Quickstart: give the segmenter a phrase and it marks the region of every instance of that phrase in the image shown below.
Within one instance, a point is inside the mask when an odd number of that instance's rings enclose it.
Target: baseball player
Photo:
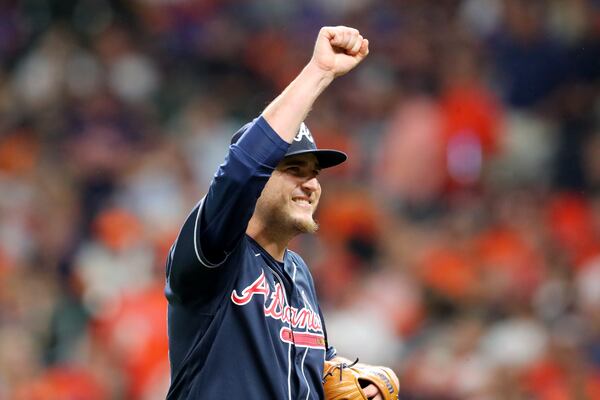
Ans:
[[[322,192],[317,178],[320,170],[345,162],[346,155],[340,151],[318,149],[310,132],[303,121],[317,98],[335,78],[349,72],[367,56],[369,44],[356,29],[340,26],[322,28],[318,35],[311,60],[294,80],[258,117],[235,134],[224,162],[217,171],[206,195],[190,213],[168,255],[166,266],[166,296],[169,302],[168,313],[169,352],[172,382],[166,399],[323,399],[324,395],[322,380],[324,360],[335,357],[335,350],[327,344],[325,329],[309,268],[300,256],[287,249],[289,241],[299,233],[315,233],[318,224],[312,219]],[[378,388],[372,385],[366,389],[369,398],[381,398]]]

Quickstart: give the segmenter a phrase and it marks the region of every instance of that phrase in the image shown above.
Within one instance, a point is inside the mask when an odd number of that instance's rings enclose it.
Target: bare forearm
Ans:
[[[342,26],[336,27],[323,27],[318,34],[311,60],[301,72],[288,86],[263,112],[263,116],[272,128],[287,142],[291,143],[296,135],[299,127],[306,117],[319,95],[327,88],[334,78],[342,75],[348,72],[358,65],[368,54],[368,40],[364,39],[356,29]]]
[[[296,134],[301,123],[305,119],[319,95],[327,88],[334,78],[333,74],[322,70],[312,63],[308,63],[301,72],[288,86],[263,112],[263,116],[273,129],[286,141],[291,143]]]

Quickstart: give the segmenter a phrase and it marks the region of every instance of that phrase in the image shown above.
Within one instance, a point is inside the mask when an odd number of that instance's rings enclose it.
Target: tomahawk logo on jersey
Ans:
[[[257,200],[271,173],[291,146],[277,135],[261,116],[246,129],[244,134],[231,146],[224,163],[219,168],[204,199],[192,210],[169,254],[167,262],[167,280],[165,292],[169,302],[168,314],[171,378],[168,399],[319,399],[323,398],[322,376],[324,359],[333,357],[334,350],[326,346],[325,331],[311,275],[304,261],[292,251],[286,251],[283,262],[278,262],[245,233]],[[300,141],[313,139],[307,129],[298,135]]]

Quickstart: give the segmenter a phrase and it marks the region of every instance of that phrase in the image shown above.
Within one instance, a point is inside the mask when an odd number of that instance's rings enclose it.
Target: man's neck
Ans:
[[[248,226],[246,233],[254,240],[277,261],[283,262],[285,252],[290,241],[295,235],[278,231],[274,229],[269,229],[263,224],[258,221],[254,218],[252,218]]]

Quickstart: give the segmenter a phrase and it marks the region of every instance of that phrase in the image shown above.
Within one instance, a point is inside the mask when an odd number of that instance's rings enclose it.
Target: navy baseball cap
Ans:
[[[347,155],[343,152],[331,149],[318,149],[310,131],[303,121],[298,132],[285,155],[285,157],[302,154],[314,154],[316,157],[320,168],[329,168],[340,164],[347,160]],[[232,136],[231,143],[232,144],[236,143],[243,134],[249,129],[253,122],[249,122],[241,128]]]

